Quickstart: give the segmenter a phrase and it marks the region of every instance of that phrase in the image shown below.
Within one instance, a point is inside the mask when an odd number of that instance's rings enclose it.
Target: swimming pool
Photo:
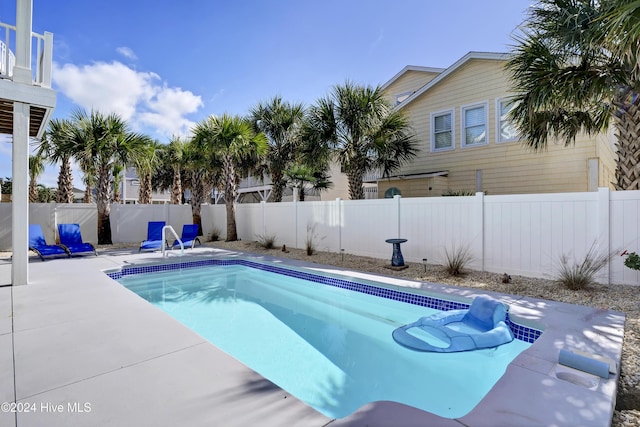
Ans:
[[[508,321],[517,339],[499,348],[460,353],[440,354],[414,352],[396,344],[390,336],[394,328],[439,310],[466,308],[467,304],[427,295],[411,294],[370,282],[357,283],[351,280],[245,260],[233,259],[125,268],[109,275],[177,319],[220,348],[293,395],[330,417],[342,418],[368,402],[387,400],[400,402],[449,418],[461,417],[476,406],[504,373],[509,363],[539,336],[539,331]]]

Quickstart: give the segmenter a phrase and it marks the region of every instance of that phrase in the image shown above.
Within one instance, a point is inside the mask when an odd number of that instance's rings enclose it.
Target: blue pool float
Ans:
[[[418,319],[417,321],[400,327],[394,330],[392,334],[395,341],[401,345],[413,350],[427,352],[440,352],[445,353],[467,351],[494,347],[511,342],[514,338],[512,332],[506,323],[506,310],[505,305],[494,299],[483,296],[475,297],[469,310],[451,310]],[[448,346],[441,346],[433,345],[407,331],[413,328],[418,328],[437,339],[449,344]]]

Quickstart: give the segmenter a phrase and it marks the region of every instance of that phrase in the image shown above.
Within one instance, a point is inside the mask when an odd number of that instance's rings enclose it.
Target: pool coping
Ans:
[[[340,426],[410,426],[414,425],[473,426],[522,426],[559,425],[609,426],[614,411],[625,315],[613,311],[509,295],[499,295],[511,308],[511,315],[526,324],[545,328],[541,337],[511,363],[505,374],[471,412],[458,420],[446,419],[394,402],[376,402],[366,405],[348,417],[332,420],[320,414],[257,375],[131,292],[115,284],[102,271],[133,264],[167,262],[158,254],[136,254],[131,251],[113,251],[99,256],[30,263],[30,285],[0,289],[0,361],[12,359],[12,375],[7,374],[5,364],[0,364],[0,379],[13,377],[13,387],[0,386],[0,400],[18,402],[85,402],[90,399],[94,410],[88,413],[51,413],[42,411],[13,414],[0,412],[0,424],[13,426],[48,425],[123,425],[136,421],[136,425],[180,424],[185,425],[215,425],[214,420],[224,420],[224,425],[251,425],[252,421],[261,425]],[[391,285],[418,292],[432,292],[467,301],[478,295],[499,296],[491,292],[399,279],[292,260],[210,248],[198,248],[187,258],[245,256],[289,266],[371,280],[382,278]],[[558,379],[554,372],[569,369],[557,365],[559,349],[580,350],[618,360],[617,373],[601,380],[595,390]],[[187,411],[195,402],[208,402],[202,408]],[[167,385],[157,384],[152,376],[159,373]],[[234,390],[234,399],[225,399],[223,392]],[[173,375],[160,367],[173,367],[178,374]],[[158,405],[167,399],[174,399],[174,405]],[[200,378],[210,372],[217,380]],[[86,337],[88,323],[94,337]],[[261,384],[257,392],[247,384]],[[127,403],[119,400],[117,395],[126,397]]]

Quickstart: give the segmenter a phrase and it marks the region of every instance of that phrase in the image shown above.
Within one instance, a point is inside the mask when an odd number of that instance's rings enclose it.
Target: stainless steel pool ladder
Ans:
[[[165,225],[162,229],[162,256],[163,258],[168,257],[169,253],[169,252],[166,251],[166,231],[169,230],[173,235],[180,246],[180,256],[184,256],[184,247],[183,243],[171,225]]]

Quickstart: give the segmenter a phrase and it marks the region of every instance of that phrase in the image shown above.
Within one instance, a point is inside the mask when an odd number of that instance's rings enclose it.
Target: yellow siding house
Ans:
[[[378,180],[378,197],[399,192],[404,197],[440,196],[447,191],[484,191],[489,195],[506,194],[595,191],[599,187],[613,187],[615,166],[614,141],[613,133],[599,135],[595,137],[579,136],[573,146],[565,147],[563,142],[550,142],[546,151],[534,152],[527,148],[505,117],[510,107],[510,81],[504,68],[508,55],[497,53],[470,52],[447,69],[407,66],[381,87],[397,109],[405,111],[417,136],[418,154],[410,163],[390,177]]]

